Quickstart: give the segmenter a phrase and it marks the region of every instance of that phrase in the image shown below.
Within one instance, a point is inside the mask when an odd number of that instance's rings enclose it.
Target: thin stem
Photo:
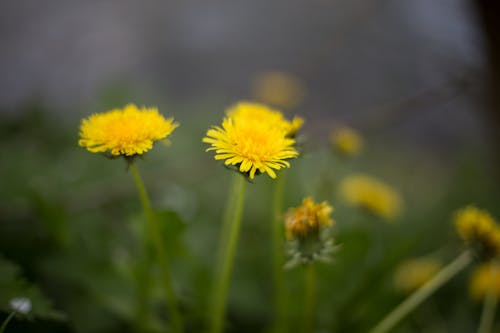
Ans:
[[[494,320],[497,303],[497,298],[495,293],[494,282],[497,279],[496,274],[498,274],[498,268],[496,263],[491,263],[490,268],[490,277],[489,281],[492,281],[489,285],[488,291],[485,297],[479,326],[478,333],[491,333],[492,331]]]
[[[13,310],[3,322],[1,326],[0,327],[0,333],[3,333],[8,324],[14,316],[16,312],[14,311]]]
[[[305,267],[305,279],[304,302],[303,323],[302,332],[305,333],[312,333],[314,330],[314,323],[317,292],[316,287],[316,268],[313,262]]]
[[[274,296],[274,323],[272,331],[274,333],[282,333],[286,331],[286,291],[284,283],[284,239],[282,218],[283,210],[283,196],[286,172],[282,172],[282,173],[275,183],[272,207],[272,234],[273,274]]]
[[[228,239],[221,239],[220,245],[222,249],[219,253],[216,275],[214,282],[213,300],[212,307],[213,311],[211,317],[210,328],[210,332],[215,333],[219,333],[223,331],[228,291],[240,229],[243,211],[246,183],[246,179],[241,174],[235,174],[234,185],[235,193],[228,198],[227,210],[231,210],[231,212],[227,211],[225,217],[228,221],[224,221],[221,237],[224,237]]]
[[[467,250],[460,255],[452,262],[445,267],[433,278],[413,293],[401,303],[370,331],[370,333],[383,333],[388,332],[406,316],[411,312],[430,296],[439,288],[461,271],[472,261],[472,254]]]
[[[152,242],[157,254],[161,271],[165,299],[171,316],[173,332],[179,333],[183,332],[183,323],[178,308],[176,296],[171,281],[171,276],[168,264],[168,259],[166,254],[164,241],[161,233],[161,229],[154,212],[142,179],[137,168],[134,163],[131,163],[129,167],[132,173],[138,190],[141,203],[147,218],[148,224],[149,237]]]
[[[149,300],[150,296],[151,276],[149,269],[150,265],[149,258],[145,253],[135,267],[135,278],[137,282],[136,297],[137,297],[136,312],[136,327],[139,332],[145,332],[149,326],[150,321]]]

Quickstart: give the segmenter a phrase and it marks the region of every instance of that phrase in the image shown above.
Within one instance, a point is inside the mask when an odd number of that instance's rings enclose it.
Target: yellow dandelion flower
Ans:
[[[316,204],[311,197],[306,197],[303,201],[301,206],[289,209],[285,217],[285,222],[286,234],[288,239],[299,238],[303,238],[311,234],[317,234],[321,227],[332,226],[333,220],[329,217],[333,209],[326,201]]]
[[[284,130],[271,124],[265,122],[241,121],[237,118],[228,117],[223,120],[222,127],[216,126],[208,130],[206,136],[202,141],[211,144],[207,151],[214,150],[216,153],[215,160],[225,160],[226,165],[236,165],[241,173],[248,174],[250,179],[253,179],[256,173],[267,173],[272,179],[276,178],[276,174],[274,170],[278,170],[285,167],[290,167],[290,163],[286,160],[299,156],[294,146],[295,140],[287,137]]]
[[[300,80],[290,74],[278,71],[272,71],[268,72],[262,73],[256,76],[253,83],[253,93],[256,99],[264,103],[285,108],[292,108],[298,106],[303,101],[305,94],[305,88]]]
[[[394,275],[394,282],[395,288],[405,293],[409,293],[421,287],[438,273],[442,267],[442,262],[434,258],[417,258],[403,261],[397,269]]]
[[[469,206],[460,210],[455,214],[454,221],[457,232],[467,245],[473,248],[478,256],[484,259],[500,256],[500,229],[491,215],[486,211],[473,206]]]
[[[347,156],[353,156],[358,155],[361,151],[363,146],[363,142],[362,138],[357,131],[351,128],[347,127],[343,127],[336,130],[331,133],[330,138],[331,143],[336,150],[340,153]]]
[[[152,148],[154,142],[161,140],[165,140],[173,131],[179,125],[173,121],[173,118],[166,119],[158,112],[157,108],[139,108],[133,104],[128,104],[122,109],[114,109],[110,111],[91,115],[89,118],[82,120],[80,128],[80,136],[79,145],[94,153],[110,152],[112,156],[117,156],[121,155],[129,157],[137,155],[141,155]]]
[[[372,177],[364,175],[354,175],[343,180],[340,185],[340,192],[342,197],[349,203],[367,210],[371,213],[389,221],[394,219],[400,212],[402,208],[402,201],[399,193],[390,186]]]
[[[493,294],[498,298],[500,298],[500,269],[496,266],[494,266],[490,263],[486,263],[477,267],[473,273],[470,281],[469,288],[470,295],[477,300],[483,300],[489,292],[492,287]]]
[[[263,104],[248,102],[239,102],[226,111],[227,116],[234,119],[237,122],[266,123],[265,124],[270,127],[276,127],[285,131],[287,136],[294,137],[295,135],[302,126],[304,122],[303,118],[295,116],[291,122],[284,118],[283,114],[279,111],[271,108]]]

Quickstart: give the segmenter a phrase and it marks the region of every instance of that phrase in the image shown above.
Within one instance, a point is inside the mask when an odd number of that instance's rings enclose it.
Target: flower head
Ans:
[[[362,149],[363,145],[363,141],[361,136],[354,129],[347,127],[342,127],[337,130],[333,131],[330,136],[330,139],[333,146],[340,154],[347,156],[351,156],[358,155]]]
[[[442,263],[438,260],[433,258],[417,258],[405,261],[399,265],[394,275],[394,284],[397,289],[407,293],[409,293],[421,287],[439,272],[442,267]]]
[[[334,210],[326,201],[316,204],[311,197],[306,197],[303,201],[301,206],[293,208],[290,208],[286,214],[285,219],[286,234],[288,239],[299,238],[303,238],[312,233],[318,234],[320,228],[333,225],[333,221],[330,217],[330,213]]]
[[[287,245],[288,253],[290,258],[285,266],[287,268],[291,268],[301,264],[308,264],[317,261],[330,262],[332,254],[337,250],[329,231],[334,222],[330,217],[333,208],[325,201],[321,203],[315,203],[311,197],[306,197],[299,207],[290,208],[285,216],[285,225],[287,240]]]
[[[469,286],[469,290],[472,297],[477,300],[481,300],[484,299],[491,289],[496,297],[496,298],[500,298],[500,271],[499,267],[490,263],[484,263],[476,268],[472,275]]]
[[[499,256],[500,254],[500,229],[491,215],[486,211],[472,206],[468,206],[456,212],[454,219],[455,226],[458,234],[465,242],[465,243],[475,251],[476,255],[482,259],[487,259]]]
[[[388,185],[372,177],[364,175],[353,175],[343,180],[340,186],[340,191],[343,198],[351,204],[365,209],[371,213],[387,220],[393,220],[400,212],[402,208],[402,201],[398,192]]]
[[[279,111],[262,104],[249,102],[239,102],[226,111],[228,117],[233,118],[237,122],[246,122],[266,124],[267,126],[279,128],[285,131],[287,137],[294,137],[295,135],[302,126],[304,122],[303,118],[295,116],[291,121],[284,118],[283,114]]]
[[[258,74],[253,83],[253,92],[256,99],[262,102],[279,107],[288,108],[292,108],[298,106],[304,98],[305,93],[305,89],[301,81],[297,78],[288,73],[277,71],[272,71]]]
[[[15,311],[18,313],[23,314],[27,314],[31,311],[32,307],[32,304],[30,299],[25,297],[17,297],[19,298],[14,298],[10,300],[10,307]]]
[[[287,160],[298,156],[298,151],[294,148],[295,140],[287,136],[287,128],[273,116],[267,117],[259,107],[255,107],[257,118],[250,117],[252,108],[246,109],[247,105],[243,108],[231,108],[228,112],[228,117],[224,118],[221,127],[215,126],[207,131],[206,137],[202,141],[212,145],[206,151],[215,150],[215,160],[225,160],[225,165],[235,165],[240,172],[248,175],[252,180],[256,173],[266,173],[272,178],[276,178],[275,170],[291,166]]]
[[[114,109],[107,112],[95,114],[86,119],[82,120],[80,128],[80,136],[79,145],[94,153],[99,153],[110,152],[112,156],[117,156],[121,155],[129,157],[141,155],[152,148],[154,142],[166,139],[178,125],[172,118],[165,119],[158,111],[157,108],[139,108],[133,104],[128,104],[122,109]]]

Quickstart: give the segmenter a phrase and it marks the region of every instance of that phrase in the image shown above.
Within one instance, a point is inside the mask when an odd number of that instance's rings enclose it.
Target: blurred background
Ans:
[[[0,179],[0,274],[1,321],[8,313],[8,301],[18,290],[34,299],[33,319],[14,321],[6,332],[99,332],[134,331],[134,272],[141,234],[141,212],[125,164],[89,154],[77,145],[80,118],[129,103],[157,105],[163,114],[175,117],[182,125],[172,136],[172,147],[156,149],[139,163],[157,208],[177,224],[166,232],[174,245],[174,270],[187,313],[193,316],[192,332],[197,331],[206,308],[205,301],[227,184],[227,172],[206,153],[200,140],[210,126],[220,123],[225,108],[240,99],[266,102],[307,120],[303,131],[304,155],[289,172],[286,205],[296,207],[304,196],[315,193],[325,174],[333,182],[354,172],[370,173],[385,180],[402,191],[406,212],[394,226],[372,221],[386,232],[387,241],[379,247],[373,226],[352,222],[360,217],[341,205],[334,215],[344,249],[338,264],[324,270],[325,285],[350,285],[342,291],[325,289],[317,327],[325,332],[364,332],[401,299],[388,283],[398,263],[405,258],[437,251],[446,261],[460,248],[449,222],[451,211],[473,202],[500,216],[498,181],[500,166],[500,4],[493,0],[391,1],[331,0],[217,1],[52,1],[8,0],[0,2]],[[233,332],[262,331],[272,316],[265,300],[271,286],[265,245],[254,250],[242,245],[235,272],[230,315]],[[447,332],[469,332],[475,327],[481,306],[468,299],[467,275],[436,297],[437,319],[421,312],[420,317]],[[268,237],[266,221],[271,209],[256,198],[269,198],[272,183],[264,178],[248,194],[246,218],[249,222],[241,244],[252,244]],[[357,160],[340,163],[330,150],[329,132],[344,125],[355,127],[365,138],[365,151]],[[401,332],[429,331],[430,327],[410,321],[399,328]],[[334,187],[315,194],[338,205]],[[300,289],[300,276],[291,272],[288,284]],[[153,321],[151,331],[162,329],[162,316]],[[368,281],[380,281],[380,289],[370,290]]]

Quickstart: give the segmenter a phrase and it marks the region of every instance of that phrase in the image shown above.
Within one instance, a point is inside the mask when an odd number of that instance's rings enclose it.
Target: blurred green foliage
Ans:
[[[1,176],[0,203],[0,321],[8,315],[10,298],[17,296],[30,297],[33,303],[32,320],[15,319],[5,332],[110,332],[161,331],[168,321],[158,282],[158,268],[154,264],[154,251],[142,247],[145,225],[133,182],[124,161],[107,159],[77,147],[78,121],[48,112],[35,105],[14,118],[2,120],[0,126]],[[463,148],[458,155],[443,159],[429,151],[412,150],[389,137],[368,133],[366,152],[360,158],[349,160],[336,157],[326,142],[305,141],[302,155],[287,172],[285,207],[297,206],[304,196],[311,195],[318,200],[329,200],[334,207],[336,242],[342,246],[333,264],[319,266],[317,329],[326,332],[365,332],[404,298],[393,287],[392,274],[404,258],[432,254],[448,262],[460,252],[461,247],[450,222],[450,213],[465,204],[475,203],[500,217],[499,194],[494,168],[482,149]],[[201,332],[205,318],[221,219],[230,178],[227,170],[205,152],[201,139],[208,127],[219,122],[222,116],[222,106],[195,104],[189,112],[177,113],[175,106],[159,107],[164,114],[173,114],[182,125],[172,136],[170,148],[159,144],[138,163],[162,226],[171,260],[174,282],[190,332]],[[272,321],[272,290],[270,233],[272,180],[258,176],[248,189],[243,225],[230,292],[227,327],[229,332],[264,332]],[[477,326],[481,306],[468,299],[468,271],[454,279],[399,326],[397,332],[470,332]],[[338,197],[336,189],[341,178],[354,172],[362,172],[379,176],[400,190],[405,201],[405,213],[392,225],[346,205]],[[301,267],[286,272],[288,299],[289,327],[296,327],[302,303],[303,273]],[[153,283],[141,289],[138,282],[149,277]],[[305,135],[314,128],[305,127]],[[146,303],[147,311],[139,307]]]

